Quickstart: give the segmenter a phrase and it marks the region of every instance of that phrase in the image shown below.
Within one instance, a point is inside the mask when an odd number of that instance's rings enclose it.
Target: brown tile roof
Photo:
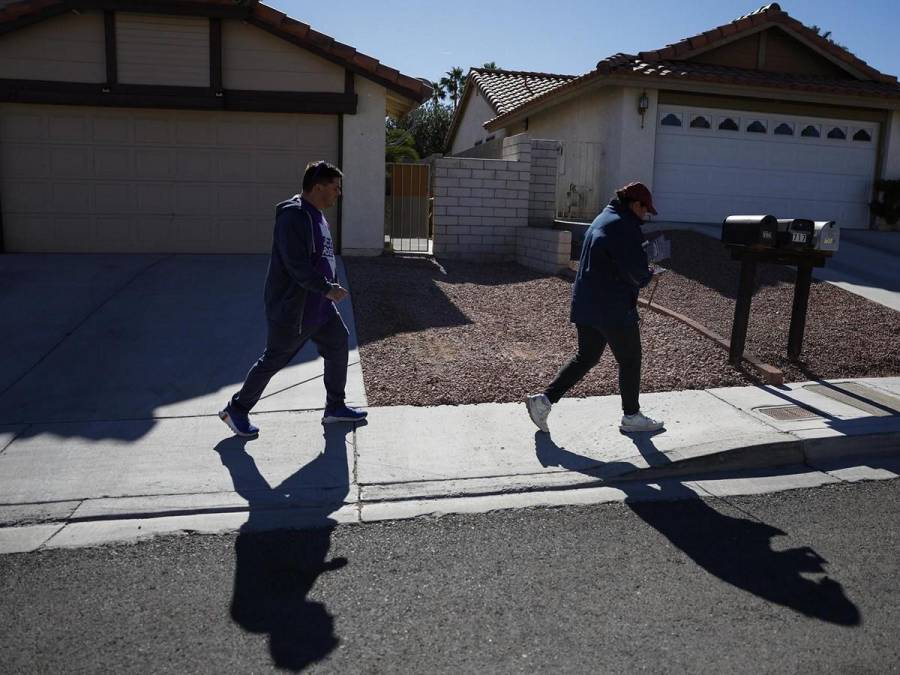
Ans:
[[[565,75],[522,71],[492,70],[473,68],[470,72],[469,81],[475,83],[498,114],[506,113],[531,99],[546,93],[578,77],[574,75]]]
[[[534,98],[548,93],[579,76],[525,71],[516,71],[496,69],[472,68],[468,74],[464,96],[455,112],[446,136],[447,146],[451,144],[459,125],[467,100],[473,90],[473,85],[477,87],[498,115],[506,114]]]
[[[876,70],[846,50],[825,39],[784,12],[777,3],[772,3],[732,22],[657,50],[641,52],[636,55],[619,53],[599,61],[595,69],[554,89],[520,103],[516,108],[500,113],[485,125],[495,128],[513,113],[520,113],[593,80],[600,80],[606,77],[642,79],[657,86],[664,86],[665,81],[690,81],[780,89],[788,89],[842,95],[900,98],[900,85],[895,77]],[[839,79],[751,70],[693,62],[686,59],[708,50],[740,33],[751,31],[767,25],[778,25],[796,34],[843,64],[847,70],[869,79]]]
[[[316,31],[306,24],[291,18],[279,11],[255,0],[179,0],[178,7],[181,13],[189,12],[192,5],[197,7],[198,13],[211,8],[244,9],[246,20],[278,36],[331,60],[408,98],[420,103],[431,95],[431,87],[421,80],[401,73],[380,63],[377,59],[356,51],[353,47],[341,43],[329,36]],[[13,26],[16,22],[26,25],[29,20],[44,18],[77,8],[80,3],[76,0],[20,0],[11,2],[0,0],[0,30]],[[85,2],[86,8],[97,8],[97,2]],[[108,9],[115,9],[116,3],[110,1]]]

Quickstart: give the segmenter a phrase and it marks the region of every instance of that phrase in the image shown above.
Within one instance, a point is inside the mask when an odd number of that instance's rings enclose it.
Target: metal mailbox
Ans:
[[[838,250],[840,235],[840,227],[833,221],[814,221],[813,249],[818,252],[834,254]]]
[[[781,249],[787,249],[799,251],[811,250],[813,248],[814,226],[814,221],[806,219],[801,219],[777,219],[777,225],[778,229],[777,236],[777,247]]]
[[[788,341],[788,356],[793,360],[799,359],[806,321],[813,267],[824,267],[826,262],[838,249],[839,229],[834,221],[816,221],[801,218],[777,219],[770,215],[754,216],[729,216],[722,223],[722,241],[730,250],[732,259],[741,262],[740,278],[735,307],[735,315],[729,347],[729,361],[735,365],[741,360],[745,344],[757,263],[787,265],[796,268],[797,272]]]
[[[733,215],[724,219],[722,227],[722,242],[730,246],[740,246],[754,248],[773,248],[777,245],[778,221],[773,215]]]

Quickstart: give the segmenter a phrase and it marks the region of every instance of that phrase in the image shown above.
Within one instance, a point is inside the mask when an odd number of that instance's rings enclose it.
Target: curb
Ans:
[[[420,501],[439,502],[443,500],[477,499],[490,497],[576,491],[582,489],[605,487],[613,488],[618,484],[676,479],[702,480],[718,474],[838,462],[855,457],[866,458],[895,455],[900,457],[900,430],[853,436],[836,436],[825,438],[797,439],[733,448],[698,457],[674,461],[667,465],[650,467],[602,478],[585,475],[583,480],[537,485],[509,485],[470,491],[461,491],[432,495],[362,498],[358,502],[346,503],[341,509],[343,516],[332,515],[327,518],[333,526],[336,522],[353,522],[350,511],[358,512],[367,506]],[[0,526],[0,534],[24,527],[50,527],[61,528],[71,525],[111,525],[128,521],[151,521],[159,519],[180,519],[196,517],[240,517],[250,512],[249,506],[225,506],[158,511],[147,509],[131,512],[125,511],[91,517],[50,518]],[[308,514],[311,510],[309,505],[266,509],[274,514]],[[315,526],[317,520],[324,520],[319,509],[312,519],[300,519],[307,526]],[[559,477],[578,475],[578,471],[558,471]],[[290,518],[275,519],[290,523]]]

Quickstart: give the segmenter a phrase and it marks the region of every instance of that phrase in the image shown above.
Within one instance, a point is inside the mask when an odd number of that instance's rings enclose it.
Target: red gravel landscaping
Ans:
[[[568,317],[572,281],[561,277],[541,275],[514,264],[481,264],[385,256],[377,258],[345,258],[351,288],[366,390],[370,405],[429,405],[521,401],[528,394],[543,389],[559,368],[575,352],[576,332]],[[785,358],[793,292],[794,271],[780,266],[759,265],[746,348],[763,361],[783,370],[786,382],[823,378],[890,376],[900,374],[900,313],[823,282],[813,281],[801,361],[795,365]],[[739,268],[719,241],[691,232],[671,231],[673,257],[653,296],[653,301],[683,314],[728,338],[731,330]],[[676,320],[641,308],[643,351],[642,391],[649,392],[756,384],[762,381],[753,368],[737,369],[727,363],[727,351]],[[582,397],[617,393],[617,376],[613,355],[605,353],[599,365],[568,395]]]

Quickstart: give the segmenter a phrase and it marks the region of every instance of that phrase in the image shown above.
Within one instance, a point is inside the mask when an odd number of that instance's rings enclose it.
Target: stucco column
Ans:
[[[344,115],[343,159],[344,187],[342,222],[342,255],[379,255],[384,247],[385,129],[386,101],[385,88],[362,77],[356,77],[355,87],[358,98],[358,106],[356,115]]]

